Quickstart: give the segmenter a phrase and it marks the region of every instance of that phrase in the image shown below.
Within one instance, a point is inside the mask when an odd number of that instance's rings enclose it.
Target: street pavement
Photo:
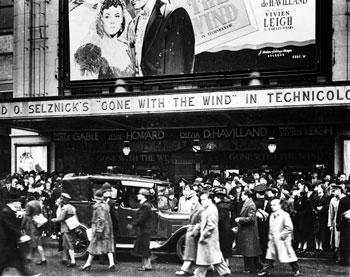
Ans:
[[[37,273],[41,273],[41,276],[113,276],[128,277],[132,276],[153,277],[175,276],[175,271],[180,269],[181,265],[181,261],[174,255],[159,255],[153,262],[153,270],[148,272],[140,272],[136,270],[140,265],[140,259],[132,256],[127,253],[118,253],[117,258],[118,262],[116,272],[108,272],[108,264],[101,264],[100,259],[95,259],[89,272],[78,270],[84,264],[85,260],[77,260],[77,268],[69,268],[59,263],[61,255],[53,245],[45,248],[48,263],[44,266],[39,266],[34,263],[29,264],[32,270]],[[350,267],[336,265],[334,260],[324,259],[318,259],[302,258],[298,261],[300,262],[302,276],[350,276]],[[230,263],[232,270],[232,277],[243,277],[257,276],[257,274],[243,274],[243,257],[236,255],[231,258]],[[273,276],[291,276],[292,272],[288,264],[276,264],[272,272]],[[14,269],[6,269],[3,276],[19,276],[19,273]],[[216,277],[216,273],[209,272],[206,277]],[[38,258],[38,253],[36,257]]]

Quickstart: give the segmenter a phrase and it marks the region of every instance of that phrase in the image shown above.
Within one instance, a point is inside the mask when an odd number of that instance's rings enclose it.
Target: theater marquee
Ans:
[[[350,105],[350,86],[332,86],[330,87],[310,87],[254,90],[224,91],[209,92],[205,91],[198,91],[194,93],[182,93],[162,94],[142,96],[127,96],[122,97],[112,96],[74,99],[56,100],[51,99],[40,101],[17,102],[5,103],[0,103],[0,119],[64,117],[118,115],[154,113],[189,112],[237,110],[256,109],[271,109],[307,107],[346,106]]]

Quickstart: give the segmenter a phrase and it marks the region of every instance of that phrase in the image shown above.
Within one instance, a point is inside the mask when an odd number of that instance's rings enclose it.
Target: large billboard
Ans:
[[[238,73],[253,71],[272,72],[290,72],[296,70],[316,71],[318,58],[316,43],[316,0],[172,0],[170,4],[164,0],[84,0],[78,1],[68,0],[68,16],[69,82],[106,79],[199,74]]]

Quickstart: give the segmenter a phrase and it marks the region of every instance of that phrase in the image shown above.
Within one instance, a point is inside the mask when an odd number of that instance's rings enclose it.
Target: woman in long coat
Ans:
[[[85,264],[81,269],[83,271],[91,269],[91,265],[94,255],[100,255],[107,254],[109,262],[109,271],[115,271],[114,257],[113,259],[114,246],[113,227],[109,208],[110,209],[108,204],[104,202],[103,194],[101,190],[97,190],[94,196],[96,202],[93,207],[92,226],[92,238],[90,244],[88,248],[89,255],[87,260]]]
[[[151,236],[154,230],[153,221],[152,211],[150,202],[148,201],[148,197],[150,197],[150,192],[146,189],[140,189],[139,193],[138,193],[137,197],[140,202],[140,206],[137,212],[135,220],[132,225],[132,228],[137,229],[137,237],[131,254],[142,258],[142,266],[138,268],[138,271],[148,271],[152,270],[151,259],[150,242]]]
[[[223,188],[217,188],[214,192],[214,198],[218,211],[219,219],[218,223],[219,231],[219,235],[220,249],[227,265],[229,266],[229,259],[232,255],[233,233],[230,223],[230,203],[226,199],[226,190]]]
[[[242,193],[241,196],[243,203],[242,209],[240,215],[235,220],[238,224],[237,250],[244,258],[244,273],[250,273],[261,269],[262,265],[259,257],[262,253],[260,244],[259,239],[257,222],[256,213],[256,207],[254,202],[251,198],[252,196],[252,192],[246,188]]]
[[[183,259],[183,264],[180,271],[176,271],[175,274],[177,276],[183,276],[192,275],[190,272],[191,267],[196,261],[198,244],[201,216],[204,209],[198,200],[198,197],[195,191],[191,190],[188,197],[192,204],[192,208],[190,216],[187,230],[185,238],[185,247]]]
[[[313,238],[313,212],[312,201],[307,197],[307,193],[305,190],[305,185],[302,181],[298,183],[299,191],[299,196],[295,197],[294,204],[295,213],[294,224],[295,222],[294,231],[294,238],[299,252],[302,253],[306,251],[308,245],[308,241]]]

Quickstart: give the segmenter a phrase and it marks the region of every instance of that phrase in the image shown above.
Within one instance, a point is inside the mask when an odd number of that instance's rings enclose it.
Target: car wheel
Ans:
[[[90,242],[89,241],[86,231],[86,228],[82,227],[84,226],[79,226],[74,230],[75,234],[74,252],[77,259],[83,259],[87,258],[88,254],[87,250]]]
[[[176,251],[178,256],[182,261],[183,259],[185,247],[185,238],[186,234],[182,234],[178,239],[176,245]]]

